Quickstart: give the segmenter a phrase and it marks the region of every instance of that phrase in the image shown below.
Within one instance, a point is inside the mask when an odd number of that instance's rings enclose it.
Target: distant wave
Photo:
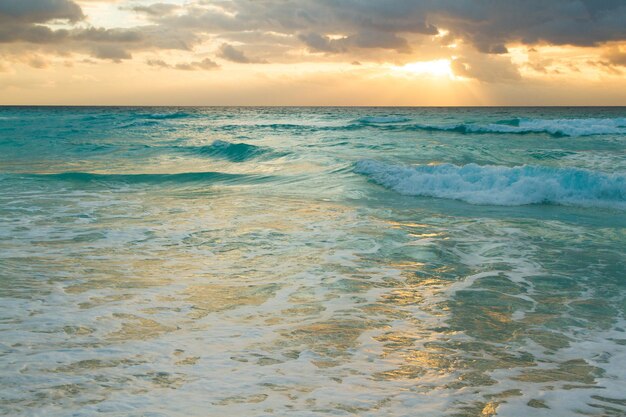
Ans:
[[[155,120],[141,120],[139,121],[134,121],[117,126],[115,127],[118,129],[143,128],[146,127],[154,126],[158,126],[159,122]]]
[[[133,128],[137,127],[141,128],[149,126],[156,126],[167,120],[183,119],[186,118],[194,117],[195,115],[191,113],[181,112],[174,112],[172,113],[141,113],[133,114],[130,120],[125,118],[126,122],[119,124],[116,128],[120,129]],[[85,121],[89,121],[90,119],[97,120],[108,118],[112,115],[106,115],[90,116],[85,117]]]
[[[377,124],[396,123],[400,123],[410,121],[411,119],[407,117],[399,116],[371,116],[367,117],[364,117],[357,119],[357,122],[367,124]]]
[[[404,195],[425,196],[461,200],[474,204],[512,206],[545,203],[589,207],[608,207],[626,210],[626,174],[607,174],[599,172],[568,168],[556,168],[524,165],[515,167],[497,166],[481,166],[474,164],[459,166],[448,164],[429,166],[406,167],[367,160],[356,162],[355,172],[366,176],[376,183]]]
[[[492,134],[496,133],[509,134],[547,134],[557,137],[571,137],[601,135],[626,135],[626,118],[594,118],[560,119],[529,119],[519,118],[489,123],[468,122],[449,124],[424,123],[412,122],[411,118],[400,116],[368,116],[354,120],[342,125],[324,125],[283,123],[250,125],[246,126],[238,125],[223,125],[218,129],[227,130],[239,129],[243,127],[278,130],[327,131],[347,131],[367,129],[373,129],[389,131],[431,131],[454,132],[465,134]]]
[[[590,136],[595,135],[626,134],[626,118],[584,118],[582,119],[516,119],[487,124],[465,123],[449,125],[441,124],[414,124],[389,127],[393,129],[437,131],[450,131],[467,134],[494,133],[519,134],[544,133],[559,137],[566,136]]]
[[[197,182],[208,183],[254,183],[267,181],[273,178],[269,176],[238,174],[232,174],[220,172],[188,172],[169,174],[103,174],[84,172],[61,172],[63,173],[41,174],[15,174],[15,176],[23,178],[50,180],[57,180],[84,183],[113,183],[136,184],[186,183]]]
[[[284,155],[272,151],[272,149],[244,143],[233,143],[216,139],[211,145],[194,147],[183,147],[179,148],[198,155],[215,157],[225,159],[232,162],[244,162],[256,158],[264,156],[279,156]]]
[[[186,118],[194,116],[192,114],[184,112],[174,112],[170,113],[160,113],[142,114],[137,116],[139,117],[149,119],[159,120],[172,119]]]

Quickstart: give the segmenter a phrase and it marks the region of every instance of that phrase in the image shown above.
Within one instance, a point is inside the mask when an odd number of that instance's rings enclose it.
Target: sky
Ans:
[[[435,106],[530,105],[626,105],[626,0],[0,0],[0,104],[119,105],[328,105]]]

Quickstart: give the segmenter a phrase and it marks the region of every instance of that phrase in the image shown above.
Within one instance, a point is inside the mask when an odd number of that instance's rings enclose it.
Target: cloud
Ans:
[[[81,8],[73,1],[65,0],[0,0],[0,43],[7,43],[23,41],[33,43],[55,43],[64,39],[68,35],[68,30],[59,30],[55,31],[41,24],[55,20],[75,22],[84,18]]]
[[[509,43],[537,44],[542,43],[588,46],[611,41],[626,39],[626,3],[622,0],[517,0],[497,1],[473,0],[403,0],[391,2],[376,0],[323,0],[314,2],[309,0],[263,0],[254,2],[245,0],[195,2],[175,16],[165,15],[153,16],[154,21],[169,27],[187,28],[208,33],[221,33],[247,30],[272,31],[298,35],[300,40],[311,49],[324,52],[345,53],[355,48],[380,48],[407,51],[406,35],[432,36],[438,34],[440,28],[448,30],[453,37],[462,38],[482,52],[496,54],[506,53]],[[339,33],[344,39],[335,38]]]
[[[559,45],[591,46],[600,43],[626,38],[626,2],[619,0],[513,0],[497,2],[473,1],[455,2],[451,0],[444,0],[439,5],[438,10],[434,10],[433,17],[440,25],[446,25],[455,35],[463,38],[475,45],[480,52],[497,53],[506,52],[506,43],[521,43],[529,45],[544,43]]]
[[[478,54],[470,54],[472,55],[457,58],[452,61],[451,67],[455,75],[467,78],[470,78],[485,82],[499,82],[504,81],[513,82],[521,80],[521,76],[517,68],[507,57],[495,56],[482,56]]]
[[[69,32],[69,36],[72,40],[81,41],[105,42],[128,43],[140,42],[144,37],[141,32],[136,30],[118,29],[113,29],[95,28],[91,27],[91,28],[77,30]]]
[[[159,59],[154,59],[152,60],[147,60],[146,63],[147,65],[155,67],[168,68],[171,66],[164,61]]]
[[[410,48],[406,39],[397,36],[393,34],[382,32],[361,32],[354,35],[341,37],[336,39],[313,32],[302,34],[297,37],[313,52],[339,53],[346,52],[359,48],[371,48],[390,49],[399,52],[410,52]]]
[[[26,23],[41,23],[50,21],[54,19],[67,20],[73,22],[80,20],[84,18],[81,8],[73,1],[69,0],[0,0],[0,22],[6,21]]]
[[[174,66],[175,69],[184,70],[211,70],[219,68],[219,65],[210,59],[208,58],[202,59],[204,60],[185,63],[179,63]]]
[[[303,43],[307,45],[310,50],[316,52],[320,52],[337,53],[342,51],[341,46],[336,40],[333,40],[327,36],[324,36],[313,32],[304,34],[300,34],[298,37]]]
[[[127,51],[121,47],[117,45],[107,44],[102,44],[100,45],[94,45],[92,48],[92,52],[94,57],[101,59],[111,60],[115,62],[121,62],[121,60],[130,59],[132,58],[131,54]]]
[[[90,50],[95,57],[117,61],[130,58],[130,54],[120,47],[113,46],[104,42],[134,42],[138,40],[137,34],[127,30],[101,29],[90,28],[84,29],[60,29],[54,30],[44,24],[53,21],[64,21],[68,23],[74,23],[85,18],[80,7],[75,2],[68,0],[0,0],[0,43],[13,43],[22,42],[43,45],[50,45],[54,47],[71,42],[83,49]],[[42,67],[40,61],[34,61],[33,66]],[[89,46],[84,45],[91,42],[97,43],[95,45]]]
[[[617,46],[613,46],[603,54],[603,58],[607,61],[612,65],[619,66],[626,66],[626,48],[621,49]]]
[[[64,54],[75,52],[90,54],[94,58],[113,60],[117,62],[132,58],[130,50],[175,49],[190,50],[190,44],[197,43],[198,37],[183,30],[172,31],[165,27],[149,25],[132,28],[101,28],[87,26],[83,21],[86,17],[77,2],[68,0],[0,0],[0,44],[17,44],[22,43],[35,44],[53,54]],[[66,28],[58,29],[48,26],[49,23],[63,23]],[[23,51],[27,54],[32,47],[24,46]],[[164,11],[168,7],[160,6]],[[81,20],[80,26],[75,24]]]
[[[242,31],[275,32],[294,35],[311,50],[333,53],[347,53],[360,49],[375,48],[406,52],[412,49],[408,37],[437,35],[440,29],[446,29],[451,36],[463,39],[483,53],[501,54],[507,52],[507,45],[512,43],[590,46],[605,42],[626,40],[626,2],[622,0],[522,0],[493,1],[477,0],[401,0],[383,3],[379,0],[258,0],[195,0],[182,5],[159,2],[147,5],[134,5],[130,1],[122,2],[120,7],[130,12],[144,15],[163,31],[182,34],[187,38],[204,34],[221,35]],[[3,42],[34,39],[35,28],[25,26],[59,20],[75,22],[85,18],[77,2],[69,0],[0,0],[0,20],[20,33],[10,36],[4,35]]]
[[[451,51],[445,46],[458,43],[454,65],[458,75],[484,80],[517,80],[520,74],[505,54],[516,45],[560,45],[593,46],[626,42],[626,0],[397,0],[384,2],[379,0],[189,0],[184,2],[119,0],[98,0],[101,4],[94,8],[95,0],[0,0],[0,44],[32,44],[21,46],[25,52],[35,43],[39,53],[62,54],[80,53],[118,62],[132,58],[136,53],[172,49],[192,51],[212,49],[219,44],[218,57],[236,63],[288,62],[326,60],[394,62],[427,55],[437,58],[450,58]],[[124,16],[129,20],[103,28],[90,27],[80,4],[87,12],[100,9],[103,5],[115,11],[114,16]],[[614,66],[624,66],[624,52],[619,48],[606,53],[600,60]],[[169,67],[186,70],[215,68],[215,63],[198,61],[178,64]],[[532,63],[537,71],[546,71],[550,56],[545,61]]]
[[[39,69],[43,69],[48,67],[49,65],[47,61],[41,57],[35,56],[30,59],[28,63],[31,67]]]
[[[201,70],[213,70],[219,68],[219,65],[215,62],[208,58],[198,61],[186,62],[178,63],[171,65],[164,61],[159,59],[155,59],[146,61],[147,65],[155,67],[171,69],[190,71]]]
[[[181,8],[179,6],[174,4],[164,3],[156,3],[146,6],[135,6],[130,9],[134,11],[145,14],[152,17],[160,17],[168,15]]]
[[[240,63],[268,63],[264,60],[253,59],[248,57],[241,51],[237,49],[231,45],[225,43],[220,47],[219,51],[218,56],[229,61]]]

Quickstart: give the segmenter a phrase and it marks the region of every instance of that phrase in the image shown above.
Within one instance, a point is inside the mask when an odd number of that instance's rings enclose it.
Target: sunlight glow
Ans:
[[[423,61],[406,64],[402,66],[396,66],[392,67],[393,70],[399,72],[414,75],[423,75],[435,77],[446,77],[452,79],[456,78],[455,77],[451,67],[451,61],[448,59],[439,59],[441,60]]]

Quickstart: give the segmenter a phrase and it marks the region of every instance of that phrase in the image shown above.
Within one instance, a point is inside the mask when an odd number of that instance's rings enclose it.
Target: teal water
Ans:
[[[1,107],[0,118],[0,415],[21,416],[357,416],[625,416],[626,296],[626,109],[618,108],[118,108]]]

